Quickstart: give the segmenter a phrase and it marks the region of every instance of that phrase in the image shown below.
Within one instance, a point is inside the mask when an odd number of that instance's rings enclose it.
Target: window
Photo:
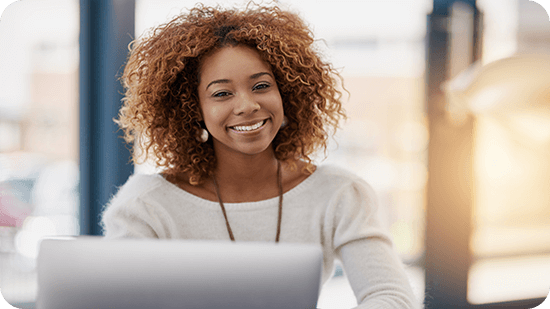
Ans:
[[[516,83],[515,95],[509,100],[485,98],[485,104],[496,103],[490,107],[472,103],[476,119],[474,153],[474,169],[477,193],[474,202],[471,249],[474,262],[469,272],[468,301],[478,304],[544,297],[549,293],[550,259],[550,194],[548,190],[550,166],[547,159],[550,152],[550,114],[539,111],[536,105],[550,106],[550,99],[537,99],[530,93],[536,90],[537,80],[550,80],[543,74],[539,74],[534,67],[522,64],[523,71],[508,68],[508,74],[522,77],[523,84]],[[508,57],[519,56],[524,57],[546,55],[550,60],[550,23],[547,12],[536,2],[525,0],[492,1],[486,0],[478,3],[484,14],[483,63],[487,65]],[[507,79],[503,72],[502,79],[495,79],[490,86],[501,87]],[[544,87],[550,87],[549,81]],[[508,88],[515,86],[507,84]]]
[[[12,4],[3,12],[0,29],[0,126],[0,287],[3,297],[11,304],[33,302],[36,291],[36,280],[35,265],[39,242],[42,237],[54,235],[75,235],[79,234],[78,153],[78,2],[74,0],[50,0],[46,1],[19,1]]]

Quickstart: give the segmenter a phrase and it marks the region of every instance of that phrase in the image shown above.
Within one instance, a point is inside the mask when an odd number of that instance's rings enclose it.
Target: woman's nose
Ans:
[[[237,99],[235,103],[234,112],[237,115],[252,113],[260,109],[260,105],[259,104],[255,99],[253,95],[244,93],[242,93],[237,96]]]

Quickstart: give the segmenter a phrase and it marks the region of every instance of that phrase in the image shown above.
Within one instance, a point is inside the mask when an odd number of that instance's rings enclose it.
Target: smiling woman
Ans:
[[[309,30],[298,16],[275,7],[248,6],[245,10],[224,9],[200,5],[152,31],[150,35],[134,42],[123,76],[126,94],[118,122],[126,134],[127,141],[136,143],[137,149],[149,156],[164,170],[161,174],[132,176],[111,201],[102,215],[106,238],[134,237],[247,241],[267,241],[318,244],[323,250],[323,283],[331,277],[335,260],[341,260],[361,308],[416,308],[417,304],[400,260],[392,247],[392,241],[379,219],[377,200],[371,187],[364,180],[349,172],[331,165],[315,166],[310,158],[318,149],[326,148],[327,140],[344,116],[339,88],[341,78],[329,63],[324,62],[313,47],[314,40]]]

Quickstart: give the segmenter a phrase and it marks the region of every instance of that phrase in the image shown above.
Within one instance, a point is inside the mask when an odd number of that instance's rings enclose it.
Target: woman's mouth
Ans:
[[[251,132],[259,129],[264,126],[267,121],[267,119],[262,120],[254,124],[247,126],[233,126],[228,128],[230,129],[237,132],[243,132],[243,133],[247,132]]]

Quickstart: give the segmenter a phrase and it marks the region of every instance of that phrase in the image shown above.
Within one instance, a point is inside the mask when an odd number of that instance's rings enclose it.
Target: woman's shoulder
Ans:
[[[375,198],[376,193],[373,187],[363,178],[361,176],[350,170],[341,166],[333,164],[326,164],[318,167],[320,182],[326,186],[330,187],[333,192],[339,192],[343,194],[349,194],[372,198]]]
[[[295,191],[304,192],[308,192],[308,194],[324,198],[328,198],[336,194],[340,195],[346,192],[358,192],[369,195],[373,193],[372,189],[365,180],[346,168],[333,164],[322,164],[317,166],[314,172],[304,181],[298,186],[297,186]]]

